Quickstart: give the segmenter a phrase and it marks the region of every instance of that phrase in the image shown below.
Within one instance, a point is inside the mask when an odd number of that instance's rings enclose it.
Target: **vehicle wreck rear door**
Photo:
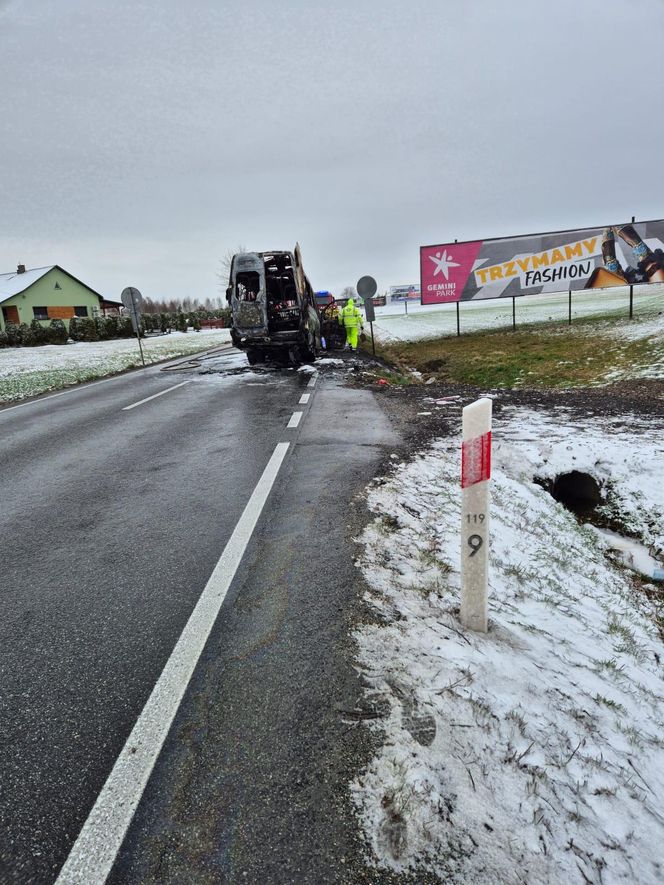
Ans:
[[[255,337],[268,336],[268,320],[264,265],[261,256],[256,253],[248,253],[236,257],[233,264],[231,305],[233,318],[233,325],[239,334]]]

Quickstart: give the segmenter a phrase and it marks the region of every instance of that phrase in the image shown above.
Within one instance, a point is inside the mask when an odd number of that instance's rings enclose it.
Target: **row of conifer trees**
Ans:
[[[68,340],[90,342],[119,338],[131,337],[135,335],[130,317],[126,316],[108,316],[106,317],[74,317],[66,323],[60,319],[53,319],[47,325],[34,318],[30,324],[19,324],[7,323],[4,331],[0,330],[0,347],[40,346],[46,344],[66,344]],[[190,327],[199,332],[201,328],[201,321],[205,319],[204,311],[197,311],[190,314],[179,313],[143,314],[141,318],[141,334],[176,331],[187,332]],[[212,311],[219,318],[224,318],[228,311]]]

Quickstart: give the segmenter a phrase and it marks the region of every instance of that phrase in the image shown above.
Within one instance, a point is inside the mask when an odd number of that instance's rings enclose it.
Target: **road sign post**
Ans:
[[[488,560],[489,538],[489,486],[491,467],[491,427],[492,401],[484,397],[463,409],[461,486],[462,490],[461,529],[461,594],[460,615],[461,623],[467,628],[482,632],[488,632]]]
[[[364,276],[358,280],[356,287],[359,296],[363,298],[366,319],[369,321],[371,333],[373,357],[375,354],[375,342],[373,328],[373,323],[375,320],[375,311],[373,301],[373,297],[377,290],[377,283],[371,276]]]
[[[137,337],[142,363],[144,367],[146,366],[140,335],[140,322],[141,316],[140,309],[142,302],[142,296],[139,290],[134,287],[126,287],[121,294],[121,301],[129,313],[134,331]]]

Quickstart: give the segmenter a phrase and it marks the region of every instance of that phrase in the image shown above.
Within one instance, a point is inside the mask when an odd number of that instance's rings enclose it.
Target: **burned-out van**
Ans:
[[[297,244],[293,253],[282,251],[237,253],[232,258],[227,296],[232,312],[231,336],[234,346],[246,351],[249,363],[254,364],[272,358],[280,361],[305,362],[313,361],[321,347],[319,319],[314,292],[303,270],[299,246]]]

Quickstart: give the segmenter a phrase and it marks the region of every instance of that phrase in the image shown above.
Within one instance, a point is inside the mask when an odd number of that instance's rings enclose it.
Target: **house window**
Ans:
[[[74,309],[76,317],[88,317],[88,310],[87,306],[75,306]]]
[[[35,319],[42,320],[48,320],[48,310],[46,306],[34,306],[33,309],[33,314]]]

